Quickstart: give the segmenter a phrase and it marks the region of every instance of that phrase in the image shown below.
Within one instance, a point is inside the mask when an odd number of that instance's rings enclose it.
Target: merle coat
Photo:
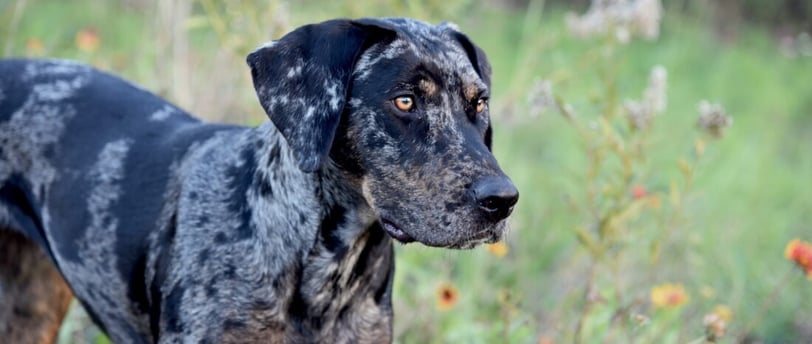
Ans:
[[[94,320],[115,343],[315,342],[354,343],[391,342],[392,333],[391,289],[394,267],[392,240],[461,249],[499,240],[519,194],[490,153],[491,131],[488,103],[491,70],[484,53],[450,23],[433,26],[410,19],[335,20],[302,27],[252,52],[247,59],[260,103],[271,121],[254,128],[203,122],[153,94],[116,77],[81,64],[66,61],[13,59],[0,61],[0,336],[22,344],[52,341],[73,292]]]

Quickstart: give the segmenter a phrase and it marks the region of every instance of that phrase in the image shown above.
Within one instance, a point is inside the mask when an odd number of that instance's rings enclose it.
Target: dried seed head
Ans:
[[[636,101],[630,100],[626,100],[624,104],[624,109],[626,110],[627,118],[631,127],[638,130],[644,130],[650,127],[652,119],[651,113],[648,107],[644,103]]]
[[[556,107],[556,103],[553,94],[551,82],[548,80],[539,80],[534,81],[527,98],[529,112],[531,117],[537,117],[543,114],[547,111]]]
[[[732,125],[733,119],[727,115],[719,103],[713,103],[703,100],[698,105],[699,118],[698,119],[697,125],[699,129],[709,134],[715,138],[721,138],[723,135],[726,128]]]
[[[631,127],[639,130],[643,130],[649,128],[654,116],[665,111],[667,100],[666,88],[667,86],[667,70],[663,67],[658,65],[652,68],[647,86],[643,93],[643,98],[641,101],[631,100],[625,100],[624,107]]]
[[[662,17],[662,6],[660,0],[593,0],[587,12],[579,16],[572,13],[567,15],[566,20],[569,30],[578,37],[587,37],[612,34],[620,43],[628,43],[633,36],[638,36],[647,39],[655,39],[659,36],[660,24]]]
[[[705,328],[705,335],[708,342],[714,343],[720,339],[725,335],[726,331],[727,324],[725,320],[719,315],[715,313],[710,313],[705,315],[703,319],[703,324]]]
[[[654,114],[658,114],[664,112],[667,104],[667,71],[662,65],[655,65],[652,69],[650,73],[648,86],[644,92],[644,100],[650,107]]]

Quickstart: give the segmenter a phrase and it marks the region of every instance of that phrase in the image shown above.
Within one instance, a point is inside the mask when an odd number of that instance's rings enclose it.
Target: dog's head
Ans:
[[[484,53],[451,24],[432,26],[414,19],[386,19],[335,20],[302,27],[254,51],[247,59],[261,104],[292,150],[302,171],[309,172],[319,170],[326,159],[332,159],[338,166],[360,177],[363,195],[390,236],[402,242],[417,241],[430,246],[469,248],[479,243],[499,241],[505,230],[505,222],[518,198],[518,191],[501,170],[491,152],[491,127],[488,102],[491,70]]]

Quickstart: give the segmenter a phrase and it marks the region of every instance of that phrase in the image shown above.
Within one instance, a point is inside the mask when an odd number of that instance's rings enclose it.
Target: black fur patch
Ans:
[[[230,179],[228,184],[232,192],[228,204],[229,210],[237,215],[239,222],[236,232],[232,234],[232,239],[236,241],[246,240],[252,237],[254,233],[254,229],[251,220],[252,211],[245,201],[248,191],[254,184],[254,176],[256,172],[256,165],[255,152],[251,146],[245,146],[240,154],[242,165],[232,167],[226,172]]]
[[[346,209],[340,205],[336,205],[330,209],[325,217],[321,222],[319,226],[319,232],[325,249],[334,254],[336,260],[342,259],[347,250],[347,246],[341,239],[336,230],[345,222],[345,217]]]
[[[184,324],[181,318],[181,314],[180,310],[182,306],[182,299],[185,289],[182,285],[176,285],[170,292],[165,299],[164,311],[162,312],[162,316],[166,321],[166,330],[169,332],[182,332],[183,330]]]

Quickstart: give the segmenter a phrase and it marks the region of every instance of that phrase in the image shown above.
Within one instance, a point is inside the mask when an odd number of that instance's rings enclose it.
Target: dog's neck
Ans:
[[[329,160],[318,173],[320,188],[317,192],[325,205],[314,244],[308,255],[305,273],[312,267],[314,273],[312,277],[324,279],[325,284],[337,276],[339,283],[332,286],[333,292],[353,295],[352,289],[358,287],[358,280],[352,281],[351,277],[359,277],[374,273],[384,274],[389,267],[388,262],[389,257],[379,257],[379,255],[388,255],[384,251],[392,246],[391,240],[380,227],[377,217],[363,196],[361,190],[361,180],[343,171]],[[376,265],[387,262],[386,266]]]
[[[289,313],[293,322],[328,341],[335,335],[332,330],[336,328],[357,328],[365,332],[391,329],[391,285],[394,272],[394,257],[391,239],[382,230],[374,213],[360,192],[360,181],[329,162],[318,174],[322,202],[325,206],[314,244],[303,263],[300,288],[294,292]],[[375,322],[382,322],[371,328],[360,319],[374,314]],[[390,337],[391,333],[380,332],[371,336],[381,338]]]
[[[312,173],[305,173],[297,168],[290,152],[279,134],[272,129],[262,135],[270,138],[267,145],[271,150],[280,145],[282,151],[278,158],[286,165],[283,169],[289,184],[302,179],[308,180],[307,198],[299,200],[302,204],[291,204],[299,207],[312,205],[319,207],[318,218],[308,219],[307,233],[301,236],[311,241],[302,244],[298,250],[297,266],[282,270],[294,274],[286,277],[297,282],[298,289],[289,290],[291,301],[288,311],[292,320],[319,333],[319,328],[329,328],[337,322],[356,321],[349,318],[356,312],[381,312],[381,321],[388,321],[391,311],[391,280],[393,272],[393,249],[391,240],[381,228],[376,215],[362,194],[360,178],[341,169],[331,160],[326,161],[321,169]],[[279,185],[279,175],[272,176],[268,173],[255,173],[255,178],[270,178],[255,185],[273,184]],[[249,203],[260,204],[271,202],[258,199]],[[258,157],[267,157],[268,153],[262,153]],[[255,197],[264,197],[260,191]],[[259,165],[268,166],[260,160]],[[280,233],[268,233],[275,236]],[[351,309],[360,307],[365,309]]]
[[[250,154],[236,153],[253,157],[255,162],[243,163],[243,167],[254,168],[255,172],[248,172],[253,179],[247,192],[248,206],[260,214],[253,216],[261,236],[274,237],[284,233],[284,227],[291,225],[281,220],[298,219],[297,228],[304,229],[304,233],[298,233],[304,241],[295,243],[295,251],[311,251],[318,246],[326,247],[332,253],[341,256],[366,238],[367,231],[378,229],[378,218],[362,193],[362,178],[355,173],[348,172],[330,159],[326,160],[321,168],[314,172],[305,172],[299,169],[296,159],[285,140],[272,124],[268,122],[252,130],[242,138],[237,151],[250,150]]]

